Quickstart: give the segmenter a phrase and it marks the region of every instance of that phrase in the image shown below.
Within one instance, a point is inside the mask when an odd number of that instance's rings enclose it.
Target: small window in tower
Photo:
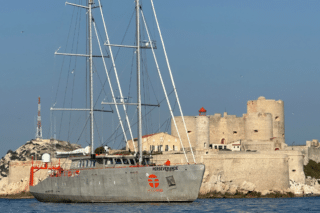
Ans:
[[[186,131],[189,133],[191,133],[191,131]]]
[[[204,143],[204,149],[206,147],[206,143]]]
[[[295,172],[297,170],[293,169],[292,172]]]
[[[276,116],[275,119],[275,121],[279,121],[280,120],[279,116]]]
[[[254,132],[258,132],[258,130],[254,130]]]
[[[233,131],[233,134],[236,135],[237,133],[237,131]]]

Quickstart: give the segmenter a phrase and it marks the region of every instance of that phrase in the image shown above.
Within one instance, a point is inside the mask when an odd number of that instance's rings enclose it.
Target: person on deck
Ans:
[[[168,158],[164,165],[166,166],[170,166],[170,162]]]

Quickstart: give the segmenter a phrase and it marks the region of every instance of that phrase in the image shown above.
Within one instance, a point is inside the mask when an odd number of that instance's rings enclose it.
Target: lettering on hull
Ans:
[[[173,171],[178,170],[178,167],[176,166],[174,167],[153,167],[153,171]]]

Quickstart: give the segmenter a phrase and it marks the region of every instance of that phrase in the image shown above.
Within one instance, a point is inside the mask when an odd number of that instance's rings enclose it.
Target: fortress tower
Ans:
[[[206,116],[206,110],[202,107],[199,111],[199,115],[200,116],[196,117],[196,130],[197,144],[197,148],[200,149],[208,149],[209,147],[210,140],[209,137],[209,118],[210,117]]]
[[[270,99],[270,100],[264,99],[266,98],[262,96],[257,99],[259,100],[248,101],[247,104],[247,115],[249,116],[256,113],[270,113],[272,117],[272,131],[273,131],[271,139],[275,144],[276,149],[277,148],[281,148],[282,146],[285,142],[285,134],[284,113],[284,103],[282,100],[278,100],[278,101]]]

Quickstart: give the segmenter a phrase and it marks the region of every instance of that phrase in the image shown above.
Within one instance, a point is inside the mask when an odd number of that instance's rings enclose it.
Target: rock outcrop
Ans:
[[[213,175],[208,179],[210,180],[203,181],[203,182],[200,189],[200,194],[206,194],[212,192],[218,192],[222,194],[228,193],[229,194],[233,195],[237,193],[237,192],[244,193],[255,191],[256,186],[253,183],[245,181],[242,184],[238,185],[235,184],[231,181],[226,181],[224,180],[222,175],[218,174],[220,175]]]
[[[53,154],[57,151],[72,151],[76,149],[81,148],[81,146],[77,144],[71,144],[65,141],[52,140],[54,141],[46,140],[31,140],[14,151],[10,150],[7,153],[0,161],[0,195],[7,194],[14,194],[19,193],[28,189],[29,175],[27,174],[25,178],[22,179],[18,182],[13,182],[9,181],[10,162],[19,161],[23,162],[24,161],[29,161],[33,158],[35,160],[41,160],[42,153],[48,153]],[[35,183],[39,182],[38,178],[35,178]]]
[[[290,180],[290,188],[286,190],[279,191],[267,190],[260,191],[256,190],[256,185],[250,182],[244,181],[243,180],[242,184],[236,184],[231,181],[225,181],[222,174],[209,176],[208,172],[204,178],[203,182],[200,189],[200,194],[205,195],[211,193],[216,193],[234,195],[238,193],[247,194],[253,192],[258,192],[263,196],[274,193],[292,193],[297,196],[305,196],[320,195],[320,179],[316,179],[309,176],[306,179],[306,184],[295,182],[294,180]]]

